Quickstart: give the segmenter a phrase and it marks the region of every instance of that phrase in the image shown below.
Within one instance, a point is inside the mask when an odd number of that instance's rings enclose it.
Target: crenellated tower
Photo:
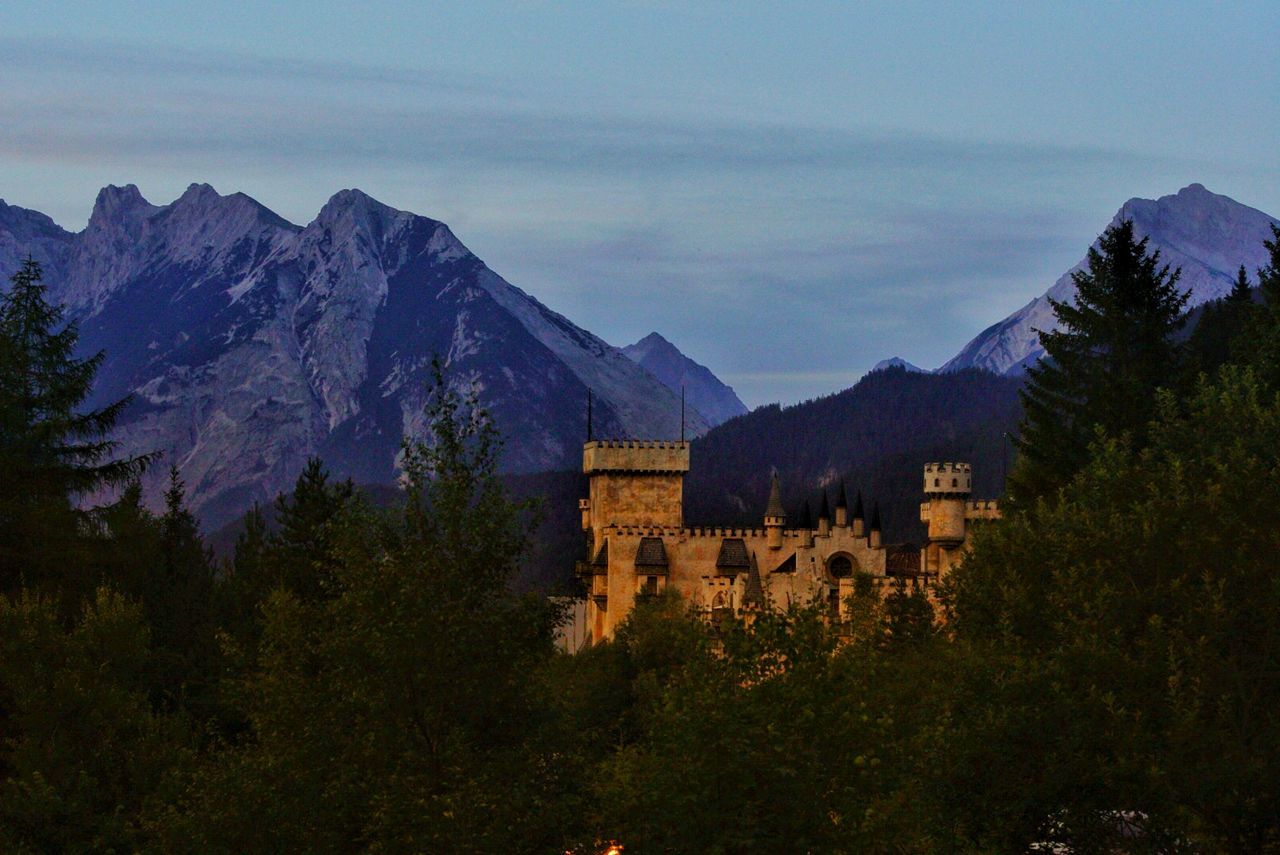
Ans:
[[[608,526],[663,527],[679,529],[683,527],[683,481],[689,469],[690,445],[687,441],[593,440],[585,443],[583,449],[583,470],[589,480],[589,494],[587,499],[580,500],[583,528],[592,531],[594,543],[600,544],[602,529]]]
[[[921,507],[921,520],[927,524],[926,545],[921,554],[921,571],[940,577],[958,563],[967,546],[970,521],[998,518],[999,510],[996,502],[971,502],[972,484],[972,469],[969,463],[927,463],[924,468],[924,490],[927,500]]]

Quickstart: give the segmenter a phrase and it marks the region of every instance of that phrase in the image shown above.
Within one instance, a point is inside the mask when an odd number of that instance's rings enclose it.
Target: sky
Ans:
[[[442,220],[495,271],[569,318],[620,347],[656,330],[732,385],[749,405],[798,401],[849,386],[882,357],[900,356],[925,367],[939,366],[982,329],[1030,301],[1076,261],[1127,198],[1167,195],[1192,182],[1280,216],[1280,15],[1267,3],[1148,3],[680,2],[418,2],[10,3],[0,6],[0,198],[45,212],[72,231],[83,228],[100,186],[135,182],[152,203],[168,203],[195,181],[246,193],[293,222],[307,224],[333,192],[355,186],[387,204]]]

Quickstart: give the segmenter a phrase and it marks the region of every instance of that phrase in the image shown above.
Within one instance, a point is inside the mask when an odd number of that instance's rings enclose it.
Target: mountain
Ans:
[[[873,372],[882,370],[888,368],[901,368],[909,372],[916,373],[930,373],[930,369],[925,369],[915,365],[899,357],[893,357],[881,360],[874,365],[871,370]]]
[[[963,461],[973,463],[975,498],[997,498],[1003,490],[1005,432],[1014,430],[1020,415],[1019,380],[972,368],[945,374],[911,372],[898,366],[868,373],[853,387],[832,395],[791,406],[767,405],[715,428],[692,443],[690,472],[685,485],[685,519],[696,525],[758,526],[763,515],[773,468],[779,472],[788,516],[796,514],[806,499],[816,515],[822,488],[832,492],[843,478],[851,498],[860,489],[867,503],[880,502],[887,542],[920,542],[924,532],[919,520],[923,464],[929,461]]]
[[[672,344],[655,331],[637,342],[622,348],[622,352],[647,370],[678,395],[684,388],[688,405],[696,409],[712,425],[718,425],[736,416],[746,413],[747,409],[732,388],[720,381],[709,369],[686,356]]]
[[[1270,224],[1278,221],[1269,215],[1208,190],[1199,184],[1192,184],[1176,193],[1153,200],[1134,198],[1124,204],[1112,220],[1112,224],[1132,218],[1137,235],[1149,237],[1149,249],[1160,249],[1162,262],[1182,270],[1179,287],[1191,290],[1190,307],[1224,296],[1230,289],[1240,264],[1246,265],[1252,278],[1255,269],[1267,263],[1263,240],[1271,238]],[[1066,302],[1075,294],[1072,274],[1086,267],[1084,258],[1056,281],[1048,292],[979,334],[939,370],[946,371],[977,367],[1005,374],[1019,374],[1043,354],[1036,330],[1057,328],[1048,298]]]
[[[292,484],[308,455],[320,454],[336,474],[373,484],[394,482],[402,437],[421,434],[431,358],[440,355],[450,387],[476,391],[507,439],[502,468],[513,473],[578,467],[588,389],[594,394],[597,430],[612,436],[675,437],[680,427],[680,397],[622,352],[546,307],[490,270],[439,221],[391,208],[354,189],[337,192],[306,227],[291,224],[244,194],[220,195],[209,185],[194,184],[171,205],[154,206],[133,186],[103,188],[83,232],[66,232],[41,213],[0,203],[0,275],[29,252],[44,264],[50,292],[80,322],[82,349],[106,351],[93,402],[135,394],[117,433],[124,452],[161,449],[166,458],[144,485],[154,499],[169,463],[179,466],[193,506],[212,528]],[[701,435],[710,424],[694,406],[685,414],[689,436]]]

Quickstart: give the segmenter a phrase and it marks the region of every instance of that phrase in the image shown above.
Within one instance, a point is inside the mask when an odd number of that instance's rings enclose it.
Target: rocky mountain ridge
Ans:
[[[306,227],[290,223],[244,194],[221,195],[205,184],[195,184],[169,205],[152,205],[133,185],[103,188],[84,231],[67,232],[41,213],[0,203],[0,272],[12,270],[28,253],[42,262],[50,292],[79,321],[84,352],[107,351],[94,398],[98,402],[135,394],[117,434],[124,451],[163,450],[166,459],[145,485],[154,497],[168,463],[179,466],[195,509],[213,526],[290,486],[308,455],[320,453],[336,473],[370,483],[391,483],[402,437],[421,434],[431,358],[438,353],[451,387],[476,390],[507,439],[503,462],[507,472],[531,472],[578,465],[588,389],[595,395],[597,429],[615,436],[674,437],[680,429],[680,397],[621,351],[562,317],[493,272],[438,221],[386,206],[357,190],[341,190]],[[690,437],[705,433],[711,421],[689,406],[685,424]]]
[[[715,424],[746,413],[747,409],[732,388],[722,382],[707,368],[688,357],[658,333],[654,331],[637,342],[622,348],[622,352],[646,369],[678,395],[683,388],[686,395],[687,403]]]

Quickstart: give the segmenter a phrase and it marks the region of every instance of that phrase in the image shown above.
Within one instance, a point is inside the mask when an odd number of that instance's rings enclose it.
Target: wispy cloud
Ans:
[[[228,180],[294,220],[305,219],[317,197],[352,183],[390,189],[389,203],[449,219],[461,236],[508,278],[617,344],[657,328],[695,357],[741,383],[749,401],[804,398],[848,381],[882,357],[899,354],[926,365],[940,363],[978,330],[1047,286],[1083,250],[1103,222],[1082,221],[1082,209],[1045,199],[1092,180],[1095,194],[1108,177],[1152,169],[1150,162],[1132,153],[1101,148],[947,138],[870,128],[801,127],[736,117],[726,110],[701,118],[681,110],[633,109],[609,99],[536,97],[515,80],[370,65],[285,61],[232,53],[164,50],[117,44],[0,40],[8,78],[0,96],[0,179],[38,166],[90,175],[106,166],[132,181]],[[246,182],[256,178],[269,188],[289,188],[286,198],[270,198]],[[1165,172],[1192,171],[1188,164],[1163,164]]]

